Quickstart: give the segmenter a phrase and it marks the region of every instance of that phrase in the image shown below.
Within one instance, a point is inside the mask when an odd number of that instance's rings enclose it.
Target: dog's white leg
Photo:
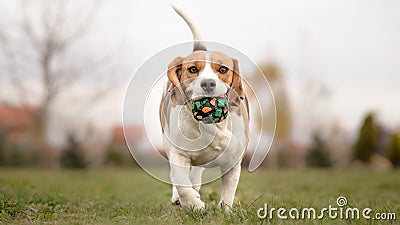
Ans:
[[[200,189],[202,182],[202,174],[205,168],[203,167],[192,166],[190,172],[190,178],[192,185],[192,186],[198,193],[200,190]]]
[[[171,201],[173,204],[180,205],[179,199],[179,195],[175,186],[174,184],[172,187],[172,196]]]
[[[201,210],[205,208],[205,204],[200,200],[200,195],[196,190],[192,188],[192,184],[190,180],[190,159],[182,154],[176,153],[171,153],[169,158],[170,162],[171,172],[170,177],[171,175],[171,180],[177,191],[179,197],[179,201],[182,207],[184,207],[195,210]]]
[[[233,204],[235,194],[239,180],[241,171],[240,161],[229,171],[224,175],[221,178],[221,198],[219,204],[219,205],[224,208],[226,212],[229,212]],[[223,168],[222,170],[221,168],[221,172],[224,172]]]

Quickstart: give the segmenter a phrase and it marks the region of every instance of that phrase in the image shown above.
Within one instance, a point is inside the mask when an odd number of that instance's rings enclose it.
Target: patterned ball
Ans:
[[[217,123],[222,122],[228,115],[228,100],[225,96],[223,97],[205,97],[201,99],[192,102],[192,112],[195,119],[202,122],[206,124]]]

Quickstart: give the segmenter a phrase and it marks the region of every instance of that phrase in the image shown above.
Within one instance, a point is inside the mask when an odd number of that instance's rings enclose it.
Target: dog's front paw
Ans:
[[[200,200],[200,197],[196,197],[194,198],[185,198],[187,199],[181,198],[179,199],[181,206],[187,209],[192,209],[194,211],[201,211],[205,209],[205,204],[204,202]]]
[[[180,205],[180,202],[179,197],[177,193],[174,193],[171,199],[171,203],[174,205]]]
[[[221,202],[220,200],[219,205],[221,208],[222,209],[227,213],[229,213],[227,214],[231,213],[232,207],[233,206],[229,205],[222,201]]]
[[[171,202],[172,205],[175,205],[180,206],[180,202],[179,198],[174,201],[173,199]]]

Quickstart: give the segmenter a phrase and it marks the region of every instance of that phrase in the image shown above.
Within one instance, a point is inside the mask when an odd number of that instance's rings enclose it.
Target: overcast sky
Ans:
[[[394,129],[400,126],[400,6],[400,2],[396,0],[320,1],[301,1],[297,0],[271,1],[260,0],[256,1],[183,1],[171,1],[191,16],[199,28],[204,39],[225,44],[237,49],[258,63],[276,62],[281,68],[285,77],[295,123],[295,136],[304,132],[308,123],[316,117],[328,124],[334,120],[339,121],[343,129],[353,132],[358,128],[365,113],[372,110],[376,112],[379,120],[390,128]],[[113,1],[105,0],[99,12],[96,24],[103,29],[101,39],[111,42],[117,41],[124,58],[121,62],[121,66],[126,68],[121,76],[124,80],[119,88],[89,116],[107,124],[113,124],[121,121],[123,96],[128,84],[129,79],[146,60],[159,51],[179,43],[191,41],[192,36],[189,29],[182,20],[170,7],[167,1],[155,0],[138,1],[126,0]],[[329,96],[314,101],[303,88],[311,83],[323,86],[329,91]],[[316,105],[310,108],[311,102]]]
[[[251,3],[242,1],[171,1],[188,13],[199,27],[204,39],[229,45],[241,51],[258,63],[267,63],[273,60],[281,67],[285,76],[297,130],[302,129],[311,117],[306,115],[308,111],[329,121],[337,120],[345,130],[353,131],[359,127],[364,114],[371,110],[376,111],[379,121],[393,129],[400,126],[400,24],[400,1],[280,1],[251,1]],[[169,6],[166,1],[151,0],[147,1],[107,1],[107,11],[111,16],[107,19],[126,33],[128,46],[132,51],[132,69],[136,69],[150,57],[159,51],[175,44],[190,41],[192,37],[188,28]],[[326,87],[329,91],[329,96],[318,101],[316,110],[303,107],[309,103],[304,88],[310,82]]]

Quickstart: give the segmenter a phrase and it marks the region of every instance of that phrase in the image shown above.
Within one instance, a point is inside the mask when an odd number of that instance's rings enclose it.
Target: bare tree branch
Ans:
[[[95,0],[90,2],[88,7],[81,7],[82,2],[75,1],[53,0],[45,0],[35,3],[28,1],[20,0],[18,8],[22,9],[22,14],[16,30],[20,32],[17,37],[12,39],[12,43],[8,41],[4,26],[0,27],[0,42],[5,44],[0,46],[0,50],[6,63],[7,70],[6,74],[18,96],[21,105],[26,105],[30,92],[23,79],[28,76],[21,68],[27,69],[30,66],[22,64],[29,61],[36,70],[32,73],[37,75],[38,81],[41,85],[42,95],[38,103],[38,107],[37,126],[40,127],[39,132],[44,133],[51,106],[58,97],[61,94],[80,81],[87,79],[93,79],[106,80],[109,79],[101,75],[106,73],[112,66],[112,61],[113,57],[107,53],[100,57],[95,57],[90,54],[90,60],[76,60],[71,50],[87,34],[90,26],[95,18],[101,2],[100,0]],[[92,104],[97,99],[104,97],[110,89],[109,86],[112,82],[105,82],[105,86],[92,91],[93,97],[88,100]],[[31,56],[25,49],[23,37],[29,42],[29,47],[38,59],[33,61]]]
[[[32,45],[32,46],[36,48],[37,51],[40,51],[43,47],[41,42],[39,38],[34,33],[33,28],[31,23],[32,19],[32,18],[29,17],[27,10],[27,4],[30,4],[26,1],[20,1],[22,10],[22,15],[23,15],[21,27],[26,36]]]
[[[98,9],[99,8],[102,1],[100,0],[96,0],[92,6],[90,11],[87,15],[86,18],[80,19],[80,22],[77,28],[68,35],[70,36],[67,36],[63,39],[60,40],[64,40],[60,43],[61,46],[59,47],[66,47],[62,45],[68,42],[73,42],[80,38],[85,34],[85,30],[89,27],[97,13]]]

